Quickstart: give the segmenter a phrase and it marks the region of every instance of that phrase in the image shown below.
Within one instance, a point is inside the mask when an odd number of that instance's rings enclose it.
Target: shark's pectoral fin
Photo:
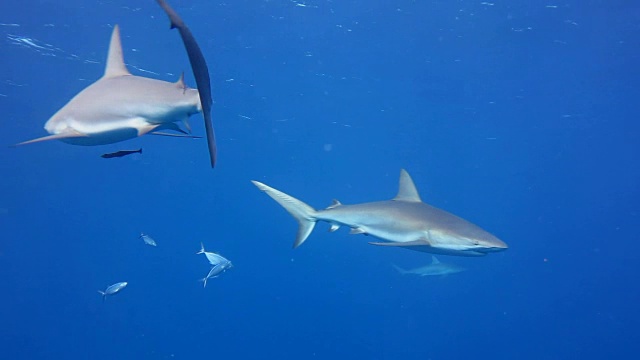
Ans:
[[[391,264],[396,271],[403,275],[407,274],[408,272],[408,271],[394,264]]]
[[[151,135],[155,135],[171,137],[188,138],[195,139],[199,139],[203,138],[200,136],[185,134],[179,134],[169,133],[163,132],[155,131],[148,134]]]
[[[31,140],[25,141],[11,146],[14,147],[34,143],[52,140],[59,140],[68,138],[87,137],[88,135],[78,132],[74,130],[70,130],[62,133],[56,134],[51,135]]]
[[[419,239],[421,240],[417,240],[406,242],[369,242],[369,244],[374,245],[382,246],[397,247],[402,247],[423,246],[431,246],[431,244],[427,241],[423,239]]]

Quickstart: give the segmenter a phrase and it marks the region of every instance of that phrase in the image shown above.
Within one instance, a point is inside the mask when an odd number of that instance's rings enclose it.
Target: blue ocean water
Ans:
[[[546,359],[633,358],[639,353],[639,227],[640,131],[637,121],[640,75],[640,4],[626,1],[353,1],[307,0],[235,1],[171,0],[200,43],[211,72],[219,161],[215,169],[209,168],[206,141],[148,136],[113,145],[85,148],[54,141],[17,148],[0,147],[0,359],[192,359],[196,358],[367,359]],[[112,25],[120,24],[126,61],[133,73],[174,82],[184,70],[187,84],[195,86],[181,40],[155,1],[28,1],[0,3],[0,106],[3,115],[0,144],[8,145],[45,135],[44,122],[74,95],[102,75]],[[250,183],[254,178],[322,209],[335,197],[346,205],[394,197],[401,167],[409,170],[424,201],[474,222],[509,243],[509,250],[479,258],[439,257],[468,271],[443,277],[400,276],[390,264],[411,268],[430,263],[430,254],[367,245],[369,238],[342,230],[330,234],[322,223],[299,249],[291,249],[297,226],[292,217]],[[201,242],[232,260],[234,267],[201,287],[209,266],[198,252]],[[128,281],[128,288],[103,302],[97,292],[118,281]],[[142,147],[145,153],[118,159],[101,159],[101,153]],[[200,114],[191,119],[195,134],[205,134]],[[154,249],[138,239],[142,231],[159,243]]]

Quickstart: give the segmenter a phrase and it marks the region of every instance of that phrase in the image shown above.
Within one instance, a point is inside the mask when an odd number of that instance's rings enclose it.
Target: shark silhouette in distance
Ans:
[[[204,119],[211,165],[214,168],[217,157],[217,149],[211,115],[212,100],[210,78],[207,64],[200,48],[190,30],[181,18],[169,5],[165,0],[157,0],[158,3],[169,17],[171,24],[171,29],[177,28],[180,34],[187,52],[199,92],[200,101],[202,105],[202,111]]]
[[[335,199],[332,205],[323,210],[316,210],[303,202],[258,181],[251,182],[281,205],[297,220],[299,226],[294,248],[300,246],[308,237],[319,220],[331,223],[330,231],[335,231],[341,226],[347,226],[351,229],[350,233],[371,235],[384,241],[369,244],[392,247],[397,247],[430,253],[461,256],[480,256],[507,249],[507,245],[496,237],[477,226],[457,216],[422,202],[410,175],[403,169],[400,174],[399,189],[396,197],[391,200],[348,205],[343,205]]]
[[[466,269],[457,266],[452,264],[448,264],[442,263],[433,255],[431,264],[424,266],[412,269],[407,270],[400,267],[394,264],[391,265],[401,274],[404,275],[408,274],[422,276],[441,276],[458,273],[465,271]]]
[[[162,130],[171,130],[186,134],[175,122],[182,121],[189,130],[188,117],[202,111],[198,91],[187,87],[182,76],[174,83],[133,75],[128,71],[124,62],[119,28],[116,24],[112,33],[105,72],[101,78],[80,92],[46,122],[44,128],[51,135],[17,144],[21,145],[51,140],[60,140],[69,144],[91,146],[115,143],[141,136],[150,133],[154,134],[180,137],[185,135],[159,132]]]

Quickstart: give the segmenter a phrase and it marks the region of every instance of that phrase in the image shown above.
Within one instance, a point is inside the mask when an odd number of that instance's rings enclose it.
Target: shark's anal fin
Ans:
[[[369,244],[374,245],[380,246],[397,247],[402,247],[423,246],[431,246],[431,245],[427,240],[421,239],[420,240],[416,240],[407,242],[369,242]]]
[[[14,147],[28,144],[46,141],[53,140],[57,140],[69,138],[83,137],[87,137],[88,135],[80,133],[76,131],[69,131],[58,134],[55,134],[35,139],[22,142],[11,146]]]

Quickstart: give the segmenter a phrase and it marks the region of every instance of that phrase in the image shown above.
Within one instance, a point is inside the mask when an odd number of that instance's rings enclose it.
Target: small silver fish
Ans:
[[[212,266],[209,272],[205,278],[201,279],[203,283],[203,287],[206,287],[207,281],[208,279],[218,277],[218,275],[222,273],[228,269],[232,268],[233,266],[231,262],[227,260],[225,263],[217,265]]]
[[[145,244],[156,247],[157,245],[153,238],[143,233],[141,233],[139,237],[139,238],[143,240]]]
[[[119,292],[127,286],[129,284],[126,282],[119,282],[109,286],[103,291],[98,290],[98,294],[99,293],[103,296],[103,301],[105,300],[107,295],[108,296],[113,295]]]
[[[212,266],[207,276],[200,280],[203,282],[203,286],[206,287],[207,281],[208,279],[217,277],[220,274],[229,269],[233,267],[232,262],[220,255],[212,252],[206,252],[202,243],[201,244],[201,249],[196,254],[204,254],[209,262]]]
[[[218,254],[213,252],[209,252],[205,251],[205,250],[202,242],[201,244],[201,249],[195,254],[204,254],[211,265],[214,266],[222,264],[229,263],[230,265],[230,261]]]

